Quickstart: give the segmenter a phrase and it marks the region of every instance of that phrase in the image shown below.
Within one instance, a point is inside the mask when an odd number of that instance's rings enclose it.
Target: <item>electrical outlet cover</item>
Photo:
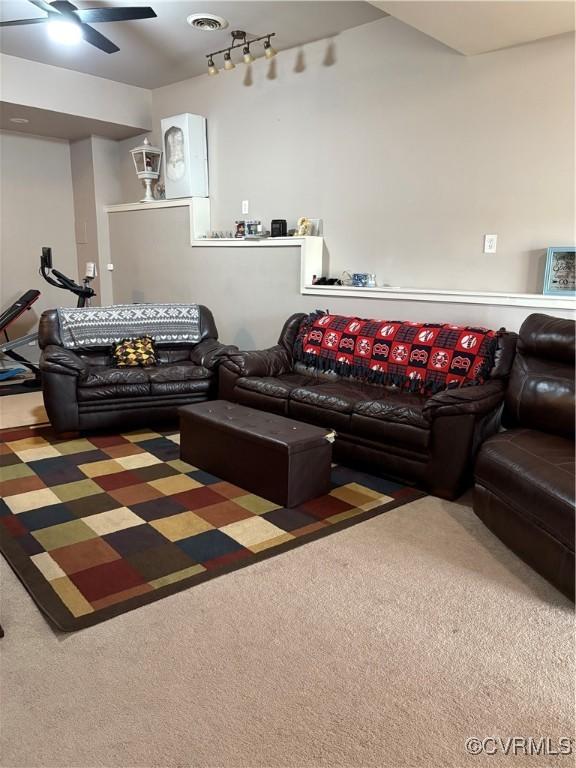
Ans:
[[[496,253],[497,249],[497,244],[498,234],[486,234],[484,237],[484,253],[488,254],[489,253]]]

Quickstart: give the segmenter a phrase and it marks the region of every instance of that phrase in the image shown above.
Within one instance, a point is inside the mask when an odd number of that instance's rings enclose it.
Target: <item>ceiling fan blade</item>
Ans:
[[[20,20],[8,21],[0,22],[0,27],[16,26],[23,25],[35,24],[40,23],[44,23],[49,20],[48,17],[43,17],[41,18],[37,18]]]
[[[51,8],[65,14],[77,10],[77,7],[67,0],[55,0],[50,3]]]
[[[29,0],[30,3],[47,13],[54,13],[54,10],[50,4],[44,0]]]
[[[114,43],[89,25],[85,23],[80,23],[85,41],[91,44],[97,48],[109,54],[116,52],[120,50]]]
[[[81,21],[89,23],[98,23],[116,21],[144,19],[156,17],[156,14],[152,8],[148,7],[119,7],[115,8],[107,8],[81,9],[77,10],[76,15]]]

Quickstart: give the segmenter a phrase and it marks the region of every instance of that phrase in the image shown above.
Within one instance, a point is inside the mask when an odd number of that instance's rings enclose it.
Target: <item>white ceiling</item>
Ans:
[[[157,14],[157,19],[94,24],[95,28],[115,42],[121,49],[115,54],[106,54],[83,42],[73,47],[62,46],[50,41],[43,24],[3,28],[0,34],[0,49],[3,53],[147,88],[156,88],[206,72],[206,53],[229,45],[231,29],[240,29],[255,36],[271,32],[278,33],[273,42],[277,50],[291,48],[308,42],[333,36],[344,30],[382,18],[386,13],[367,2],[322,0],[298,2],[279,0],[272,2],[161,0],[79,0],[74,4],[80,8],[127,6],[151,6]],[[45,16],[43,12],[26,0],[0,0],[0,21]],[[224,16],[231,24],[225,31],[205,32],[192,29],[186,22],[187,15],[199,12],[207,12]]]
[[[575,30],[576,4],[571,0],[460,0],[456,2],[448,0],[374,0],[373,5],[465,55],[472,55],[500,49]]]

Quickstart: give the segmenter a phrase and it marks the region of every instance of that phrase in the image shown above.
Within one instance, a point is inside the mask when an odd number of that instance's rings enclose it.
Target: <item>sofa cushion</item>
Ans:
[[[430,439],[429,423],[423,418],[422,411],[428,397],[401,391],[393,387],[340,379],[330,383],[320,380],[293,390],[290,396],[289,413],[297,418],[313,420],[318,424],[354,434],[362,438],[387,442],[421,452],[426,450]]]
[[[475,470],[476,483],[482,485],[524,516],[529,517],[543,529],[574,551],[574,526],[575,522],[574,441],[558,436],[528,429],[514,429],[491,436],[484,444],[479,454]]]
[[[119,369],[105,366],[92,367],[79,381],[78,394],[79,402],[125,397],[138,397],[150,395],[187,394],[206,392],[210,386],[213,376],[212,372],[202,366],[195,365],[188,360],[179,363],[156,366],[150,369],[136,368]]]
[[[351,431],[361,437],[411,449],[420,452],[426,452],[430,439],[430,425],[423,415],[423,409],[428,397],[399,390],[393,387],[383,387],[377,399],[361,401],[355,404],[351,422]]]
[[[429,424],[423,415],[423,408],[429,397],[418,394],[401,391],[393,387],[382,387],[377,398],[370,400],[364,400],[355,404],[354,413],[382,421],[386,421],[428,429]]]
[[[150,384],[148,380],[141,382],[110,383],[97,386],[78,386],[77,393],[78,403],[121,398],[136,398],[150,396]]]
[[[296,388],[304,386],[312,381],[310,377],[293,373],[289,374],[285,374],[275,377],[241,377],[236,380],[235,385],[237,387],[271,397],[283,399],[287,399],[291,392]]]
[[[110,386],[137,385],[135,384],[149,386],[149,376],[148,371],[139,367],[120,369],[110,366],[92,366],[79,378],[79,388],[103,387]]]
[[[157,384],[169,382],[174,382],[189,381],[201,379],[212,379],[213,373],[202,365],[196,365],[190,361],[182,361],[177,363],[160,365],[147,371],[148,376],[152,384]]]
[[[349,414],[354,410],[355,405],[359,402],[376,397],[382,392],[384,388],[350,380],[340,380],[333,382],[328,382],[324,380],[317,380],[292,390],[290,400],[326,410]]]

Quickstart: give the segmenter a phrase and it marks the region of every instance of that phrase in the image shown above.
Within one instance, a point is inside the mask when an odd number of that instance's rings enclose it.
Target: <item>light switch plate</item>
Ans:
[[[109,271],[113,271],[114,269],[114,265],[112,263],[108,263],[107,266],[107,270]]]
[[[498,234],[486,234],[484,237],[484,254],[491,254],[496,253],[497,249],[497,244]]]
[[[247,200],[243,200],[242,203],[242,214],[248,214],[249,212],[249,201]]]

